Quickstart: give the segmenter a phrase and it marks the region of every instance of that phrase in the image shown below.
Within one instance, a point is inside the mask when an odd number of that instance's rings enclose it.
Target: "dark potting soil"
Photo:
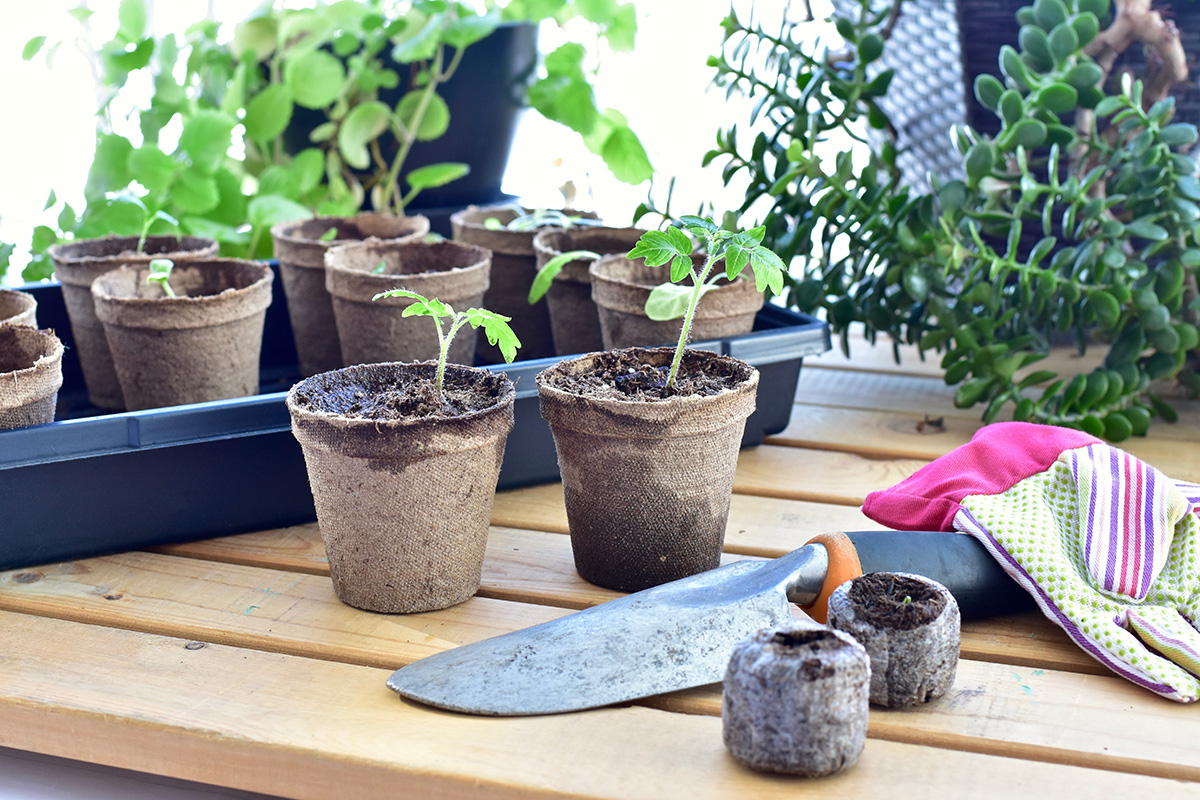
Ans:
[[[848,591],[849,598],[854,606],[856,616],[880,629],[911,630],[935,620],[944,610],[946,603],[945,598],[924,582],[907,577],[890,573],[868,573],[855,580]]]
[[[836,651],[845,647],[844,643],[826,630],[815,629],[796,631],[781,631],[774,634],[769,643],[770,649],[776,657],[791,658],[800,657],[806,659],[800,666],[800,674],[807,682],[829,677],[834,673],[834,667],[821,656],[826,651]]]
[[[585,374],[574,375],[557,371],[549,382],[552,387],[577,395],[596,397],[622,397],[642,401],[652,401],[677,396],[712,396],[737,387],[751,377],[748,366],[729,359],[715,359],[685,351],[674,386],[670,390],[666,386],[670,365],[656,366],[644,363],[635,353],[627,350],[599,353],[594,362],[594,369]]]
[[[447,368],[443,385],[443,402],[439,402],[434,385],[435,364],[420,364],[409,370],[398,373],[393,370],[360,370],[351,377],[331,373],[315,376],[297,391],[295,401],[299,407],[315,411],[371,420],[390,420],[438,417],[455,417],[495,406],[502,395],[506,384],[503,375],[488,373],[482,377],[477,373]]]

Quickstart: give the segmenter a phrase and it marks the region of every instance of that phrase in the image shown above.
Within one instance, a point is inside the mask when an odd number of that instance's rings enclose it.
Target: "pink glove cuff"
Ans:
[[[999,494],[1024,479],[1047,470],[1062,452],[1101,442],[1095,437],[1076,430],[1023,422],[1001,422],[982,427],[970,442],[933,461],[894,487],[868,494],[863,506],[863,513],[874,521],[898,530],[953,530],[953,520],[959,509],[961,500],[967,496]]]

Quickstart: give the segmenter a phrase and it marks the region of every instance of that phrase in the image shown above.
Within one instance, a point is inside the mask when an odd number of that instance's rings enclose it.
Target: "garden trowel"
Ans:
[[[823,535],[779,559],[742,561],[615,599],[552,621],[429,656],[395,671],[387,685],[403,696],[441,708],[480,715],[513,716],[557,713],[593,708],[721,681],[734,646],[757,630],[790,620],[792,602],[823,623],[827,598],[839,584],[867,571],[911,572],[937,580],[954,594],[964,618],[976,618],[1033,606],[1027,594],[1007,576],[982,545],[965,533],[877,531]]]

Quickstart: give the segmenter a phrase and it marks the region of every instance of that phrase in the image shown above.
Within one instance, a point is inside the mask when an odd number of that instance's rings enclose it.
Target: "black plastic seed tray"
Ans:
[[[258,396],[135,412],[107,413],[89,405],[58,284],[22,287],[37,297],[39,326],[56,330],[67,346],[57,420],[45,426],[0,432],[0,570],[297,524],[316,520],[300,447],[292,436],[284,398],[289,387],[300,378],[281,281],[276,278],[274,300],[266,319]],[[741,358],[760,369],[758,408],[748,421],[742,445],[754,445],[788,425],[803,357],[828,351],[831,342],[825,323],[770,305],[758,314],[754,333],[694,346]],[[506,372],[516,384],[515,427],[508,440],[498,488],[504,489],[559,480],[558,465],[549,426],[540,417],[535,379],[538,372],[560,359],[550,358],[487,367]]]

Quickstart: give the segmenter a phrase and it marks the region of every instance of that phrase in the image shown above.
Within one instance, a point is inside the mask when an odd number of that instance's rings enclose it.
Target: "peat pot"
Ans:
[[[499,226],[507,225],[525,211],[511,206],[470,206],[451,215],[453,239],[486,248],[492,252],[491,284],[483,301],[488,310],[510,317],[510,325],[521,342],[521,356],[524,361],[553,356],[554,352],[549,313],[544,303],[529,305],[528,294],[537,271],[537,265],[533,247],[536,230],[512,230],[502,227],[492,227],[488,220],[495,220]],[[503,359],[498,347],[489,343],[480,330],[478,348],[480,359],[486,363],[500,363]],[[595,214],[564,210],[567,214],[595,219]]]
[[[54,420],[57,394],[63,382],[62,370],[63,344],[50,330],[40,331],[27,325],[6,323],[0,325],[0,431],[49,423]]]
[[[32,327],[37,327],[36,316],[37,302],[33,295],[24,292],[13,290],[0,290],[0,324],[7,323]]]
[[[446,366],[446,395],[452,405],[451,415],[429,415],[435,371],[435,362],[356,365],[311,377],[295,385],[286,397],[293,432],[302,449],[333,583],[338,598],[351,606],[379,612],[404,613],[441,609],[467,600],[478,590],[496,486],[507,437],[513,426],[514,387],[505,375],[453,364]]]
[[[326,285],[331,298],[344,365],[398,361],[436,360],[441,350],[433,321],[426,317],[403,317],[405,310],[415,301],[399,297],[372,299],[376,294],[398,288],[441,300],[459,310],[479,306],[488,286],[491,262],[487,249],[457,242],[389,241],[372,239],[331,248],[326,254]],[[448,358],[451,362],[472,366],[477,338],[469,333],[454,337]],[[383,272],[375,272],[383,264]]]
[[[705,351],[685,351],[679,376],[708,381],[705,395],[692,394],[650,399],[627,395],[632,371],[649,364],[650,381],[662,382],[673,355],[673,348],[633,349],[589,354],[557,363],[537,376],[541,413],[551,428],[559,461],[575,565],[581,576],[597,585],[629,593],[717,567],[720,561],[738,453],[747,417],[754,411],[759,374],[755,368],[739,360]],[[615,389],[608,375],[621,376]]]
[[[122,392],[129,410],[164,407],[253,395],[258,392],[259,366],[265,312],[271,301],[272,270],[266,264],[234,259],[214,259],[176,263],[169,280],[178,297],[168,297],[160,285],[148,283],[149,266],[126,266],[100,276],[91,286],[97,315],[104,327]]]
[[[62,292],[90,403],[98,408],[109,410],[122,410],[126,408],[103,326],[97,317],[90,289],[94,280],[103,274],[125,264],[145,267],[151,259],[166,258],[178,262],[184,259],[209,258],[217,256],[218,244],[212,239],[200,237],[149,236],[138,251],[138,236],[113,237],[85,240],[52,246],[48,251],[55,265],[55,276],[62,284]]]
[[[590,267],[595,258],[580,258],[568,262],[556,276],[545,296],[556,356],[605,350],[596,306],[592,298]],[[567,251],[590,251],[599,255],[624,254],[632,249],[645,231],[641,229],[631,228],[588,227],[568,230],[557,228],[544,229],[535,236],[533,244],[539,271],[552,259]]]
[[[309,376],[343,366],[341,350],[331,300],[325,284],[325,253],[332,247],[373,237],[381,239],[412,241],[422,239],[429,230],[429,220],[420,216],[398,217],[369,213],[361,213],[353,217],[322,217],[278,224],[271,229],[275,256],[278,261],[302,375]],[[331,239],[322,240],[331,229],[335,231]]]
[[[607,349],[657,345],[676,342],[682,325],[679,319],[656,321],[646,316],[644,308],[651,291],[657,286],[670,280],[669,266],[651,267],[642,258],[630,259],[623,255],[607,255],[591,263],[592,296],[598,311],[604,344]],[[742,275],[732,282],[721,276],[714,288],[703,295],[698,304],[691,333],[691,341],[727,338],[748,333],[753,327],[755,316],[764,303],[764,295],[757,291],[753,278]],[[723,265],[719,263],[713,269],[723,271]]]

